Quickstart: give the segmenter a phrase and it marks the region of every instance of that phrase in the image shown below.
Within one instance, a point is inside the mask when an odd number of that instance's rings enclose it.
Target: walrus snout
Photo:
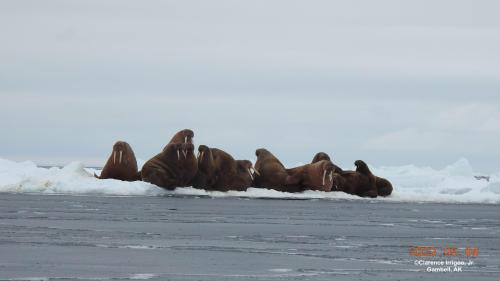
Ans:
[[[254,179],[254,174],[260,175],[254,168],[252,162],[248,160],[239,160],[238,163],[241,169],[246,170],[246,171],[249,175],[253,182]]]
[[[203,158],[205,154],[205,152],[209,150],[209,147],[205,145],[200,145],[198,148],[198,156],[197,154],[198,161],[201,161]]]
[[[335,167],[331,161],[327,160],[322,160],[323,164],[322,163],[323,172],[322,183],[324,187],[327,184],[325,183],[329,183],[333,181],[334,171],[335,171]]]
[[[118,164],[120,164],[122,163],[124,151],[126,152],[131,150],[130,146],[127,142],[121,141],[117,141],[113,146],[113,164],[116,164],[117,156],[118,158]]]
[[[192,130],[188,129],[184,129],[183,131],[182,129],[182,134],[184,137],[184,143],[192,143],[192,139],[194,138],[194,132]]]
[[[184,143],[181,145],[181,149],[185,159],[186,158],[187,158],[188,151],[189,152],[193,152],[194,150],[194,145],[191,143]]]

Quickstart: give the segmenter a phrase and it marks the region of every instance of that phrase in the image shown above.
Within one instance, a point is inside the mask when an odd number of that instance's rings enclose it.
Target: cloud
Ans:
[[[500,133],[500,117],[493,117],[484,121],[481,126],[478,127],[479,130],[486,132],[491,132]]]
[[[469,104],[464,104],[456,106],[439,114],[436,119],[436,124],[438,129],[454,131],[485,132],[500,132],[500,107],[498,104],[474,103]]]
[[[446,135],[440,132],[432,131],[425,131],[414,128],[406,128],[396,131],[387,133],[369,140],[362,146],[367,149],[386,150],[392,151],[394,150],[417,151],[434,150],[440,147],[445,143]]]

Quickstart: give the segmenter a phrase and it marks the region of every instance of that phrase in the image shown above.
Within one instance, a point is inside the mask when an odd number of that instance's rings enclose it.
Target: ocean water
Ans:
[[[167,191],[145,182],[126,182],[115,180],[100,180],[93,177],[94,171],[99,175],[99,170],[87,168],[80,162],[74,162],[62,167],[43,168],[30,161],[22,162],[16,162],[5,159],[0,159],[0,192],[21,193],[117,196],[155,196],[174,195],[220,197],[262,198],[277,199],[317,199],[334,200],[338,199],[357,200],[372,200],[338,192],[330,192],[308,191],[301,193],[293,194],[264,189],[250,188],[245,192],[209,192],[192,188],[178,188],[173,191]],[[389,167],[370,167],[374,174],[389,179],[395,188],[392,195],[386,198],[377,198],[381,201],[402,202],[476,203],[487,204],[500,204],[500,173],[488,174],[490,180],[482,179],[476,180],[475,176],[486,175],[474,170],[466,159],[461,159],[440,170],[427,167],[419,167],[412,165]]]
[[[180,195],[156,196],[140,196],[64,195],[50,196],[42,194],[1,193],[0,201],[0,280],[127,280],[226,281],[270,281],[310,280],[319,281],[342,280],[354,281],[363,280],[425,280],[482,281],[497,280],[500,273],[500,253],[499,242],[500,222],[498,218],[499,204],[481,204],[405,203],[356,200],[277,200],[231,197],[184,196]],[[462,273],[428,273],[425,266],[416,266],[416,260],[444,260],[473,261],[473,265],[463,267]],[[435,257],[413,257],[408,253],[411,246],[436,246],[440,253]],[[442,257],[444,247],[457,247],[457,257]],[[465,247],[477,247],[480,251],[477,257],[466,257]]]

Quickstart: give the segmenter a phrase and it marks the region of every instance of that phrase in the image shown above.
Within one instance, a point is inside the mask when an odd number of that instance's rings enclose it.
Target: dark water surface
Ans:
[[[374,201],[318,200],[262,200],[258,199],[177,197],[103,197],[54,195],[0,194],[0,280],[64,280],[68,279],[117,280],[145,279],[156,280],[472,280],[500,280],[500,207],[496,205],[392,203]],[[474,265],[463,268],[463,273],[428,273],[425,266],[415,266],[415,260],[472,260]],[[418,258],[409,255],[410,246],[437,246],[439,255],[444,246],[457,247],[458,257]],[[478,247],[480,252],[478,258],[467,258],[464,253],[464,247]]]

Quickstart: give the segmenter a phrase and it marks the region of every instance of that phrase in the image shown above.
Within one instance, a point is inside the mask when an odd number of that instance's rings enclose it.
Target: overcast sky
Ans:
[[[32,160],[42,164],[61,164],[78,159],[89,165],[103,165],[116,139],[130,142],[138,157],[146,160],[161,150],[175,132],[186,127],[195,130],[195,143],[224,149],[237,158],[254,160],[255,148],[266,147],[287,164],[309,162],[317,151],[326,151],[342,167],[351,168],[355,159],[363,159],[375,167],[411,164],[441,168],[465,156],[477,171],[500,172],[500,1],[401,1],[185,1],[15,1],[0,1],[0,157],[15,160]]]

